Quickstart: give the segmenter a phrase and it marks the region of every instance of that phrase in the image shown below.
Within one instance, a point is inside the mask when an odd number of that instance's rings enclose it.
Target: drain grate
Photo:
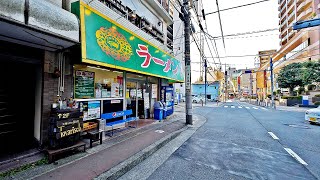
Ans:
[[[309,129],[311,128],[305,125],[291,124],[283,124],[286,125],[290,127],[297,128],[305,129]]]

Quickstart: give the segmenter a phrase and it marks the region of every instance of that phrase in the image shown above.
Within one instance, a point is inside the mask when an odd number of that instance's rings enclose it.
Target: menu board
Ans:
[[[76,70],[75,75],[75,85],[74,90],[75,98],[94,98],[95,91],[94,84],[94,79],[95,75],[94,72],[90,72],[86,71]]]
[[[157,84],[152,84],[152,98],[157,98],[157,91],[158,89]]]
[[[119,97],[119,83],[112,83],[111,86],[111,97]]]
[[[144,103],[145,109],[149,109],[150,108],[149,97],[149,93],[144,93]]]

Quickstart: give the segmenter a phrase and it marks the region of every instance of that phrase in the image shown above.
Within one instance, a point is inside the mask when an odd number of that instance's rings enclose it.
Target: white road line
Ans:
[[[245,107],[246,109],[250,109],[250,107]]]
[[[252,108],[257,110],[259,108],[256,107],[254,107]]]
[[[231,106],[231,108],[235,108],[235,106]]]
[[[266,110],[268,110],[266,108],[262,107],[261,108],[261,109]]]
[[[288,153],[300,163],[304,165],[308,165],[304,160],[299,157],[296,153],[289,148],[284,148]]]
[[[270,132],[268,132],[271,137],[276,140],[280,140],[279,139],[274,133]]]
[[[241,107],[243,106],[238,106],[239,109],[243,108]]]
[[[229,106],[224,106],[224,108],[227,108]]]

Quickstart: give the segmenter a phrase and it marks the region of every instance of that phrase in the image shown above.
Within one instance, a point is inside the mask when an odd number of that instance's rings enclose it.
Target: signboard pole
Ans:
[[[185,29],[184,27],[185,35],[185,70],[186,68],[185,75],[185,80],[186,84],[185,88],[186,98],[186,124],[190,124],[191,125],[193,124],[192,115],[192,103],[191,84],[191,70],[190,61],[191,63],[190,56],[190,17],[189,4],[189,0],[184,0],[183,2],[185,10],[183,11],[184,13],[184,21]]]

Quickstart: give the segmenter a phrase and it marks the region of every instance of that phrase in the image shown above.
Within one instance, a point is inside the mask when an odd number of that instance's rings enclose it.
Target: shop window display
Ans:
[[[76,99],[78,94],[82,92],[77,92],[77,86],[78,88],[79,86],[78,91],[85,91],[81,93],[84,93],[94,89],[94,96],[93,93],[86,93],[90,95],[86,96],[79,96],[77,97],[90,98],[122,98],[123,96],[123,72],[116,71],[93,66],[80,65],[76,65],[74,66],[75,72],[75,77],[77,77],[77,73],[82,72],[86,72],[92,76],[94,76],[94,83],[87,82],[81,83],[78,82],[76,78],[75,83],[75,95]],[[93,86],[91,87],[86,87],[82,84],[86,84],[88,86]],[[85,79],[89,80],[89,77]]]

